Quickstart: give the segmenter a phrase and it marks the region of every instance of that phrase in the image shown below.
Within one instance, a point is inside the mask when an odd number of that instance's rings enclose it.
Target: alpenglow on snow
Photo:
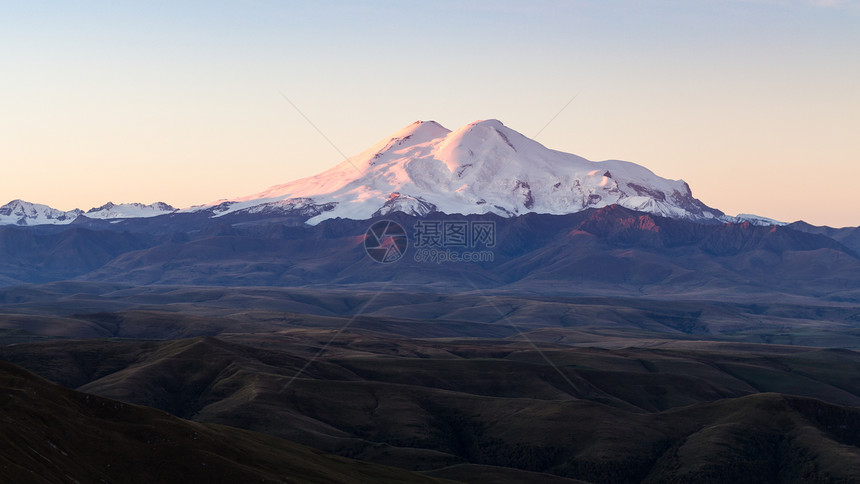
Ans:
[[[16,200],[0,207],[0,225],[69,224],[82,217],[112,221],[175,214],[196,213],[201,216],[218,218],[229,214],[259,216],[290,214],[313,225],[327,219],[340,218],[363,220],[399,211],[420,216],[433,212],[452,214],[494,214],[504,217],[513,217],[527,213],[564,214],[616,204],[630,209],[673,218],[712,223],[747,221],[757,226],[783,223],[754,215],[728,216],[694,198],[689,186],[682,180],[663,179],[641,165],[617,160],[593,162],[578,156],[550,149],[495,120],[472,122],[452,132],[434,121],[416,121],[360,153],[317,175],[274,186],[254,195],[193,206],[180,210],[161,202],[150,205],[110,203],[90,210],[59,211],[47,206]]]
[[[302,210],[312,215],[310,224],[337,217],[361,220],[398,211],[417,216],[436,211],[452,214],[494,214],[510,217],[527,213],[566,214],[616,204],[632,209],[670,217],[704,221],[735,221],[694,198],[688,185],[683,180],[668,180],[637,164],[615,160],[594,162],[578,156],[549,149],[494,120],[472,122],[452,132],[434,121],[416,121],[357,155],[317,175],[276,186],[257,194],[191,208],[192,211],[211,210],[217,216],[240,211]]]

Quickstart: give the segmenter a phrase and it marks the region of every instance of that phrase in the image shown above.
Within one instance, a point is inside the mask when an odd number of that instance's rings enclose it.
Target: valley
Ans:
[[[102,283],[66,282],[0,291],[5,307],[0,319],[0,359],[27,369],[65,387],[115,401],[151,407],[198,424],[230,426],[346,457],[416,473],[410,480],[437,477],[459,482],[534,482],[703,482],[759,482],[763,475],[774,482],[855,480],[860,450],[860,352],[860,307],[844,304],[799,305],[584,296],[552,297],[483,292],[449,294],[405,291],[402,286],[379,289],[252,288],[189,286],[124,286]]]

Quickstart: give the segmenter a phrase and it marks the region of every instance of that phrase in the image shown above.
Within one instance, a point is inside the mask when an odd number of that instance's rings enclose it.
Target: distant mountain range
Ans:
[[[275,186],[257,194],[190,207],[180,210],[161,202],[150,205],[136,203],[110,204],[88,210],[60,211],[44,205],[15,200],[0,208],[0,225],[63,225],[90,219],[110,220],[152,217],[174,213],[203,213],[213,218],[233,213],[283,215],[302,218],[303,222],[313,225],[333,217],[363,220],[396,212],[419,216],[434,212],[450,214],[493,214],[508,218],[530,213],[562,215],[614,205],[666,217],[708,223],[736,223],[747,221],[756,225],[781,225],[778,221],[754,215],[728,216],[693,197],[690,187],[683,180],[668,180],[637,164],[615,160],[593,162],[577,156],[549,149],[495,120],[475,121],[452,132],[433,121],[418,121],[381,140],[363,152],[317,175]]]
[[[826,234],[811,226],[757,226],[747,222],[739,224],[707,224],[658,216],[613,205],[566,215],[528,214],[507,219],[494,214],[460,216],[433,212],[420,217],[397,212],[369,220],[330,219],[313,226],[302,223],[304,217],[290,217],[277,214],[234,212],[213,219],[206,213],[174,213],[158,217],[117,220],[81,220],[70,226],[0,227],[0,286],[74,279],[136,285],[161,284],[243,286],[295,286],[311,284],[362,284],[389,281],[430,290],[470,290],[476,287],[533,291],[549,294],[609,294],[634,296],[710,298],[785,295],[821,298],[837,301],[860,301],[860,229],[842,229]],[[492,223],[495,242],[492,247],[477,244],[474,249],[491,257],[478,262],[453,263],[431,259],[419,260],[422,255],[447,253],[445,247],[418,247],[417,226],[429,223]],[[405,230],[410,244],[401,261],[381,266],[365,253],[364,241],[369,226],[382,219],[397,221]],[[455,253],[473,249],[457,247]]]
[[[136,203],[115,204],[111,202],[101,206],[92,208],[85,212],[79,209],[68,211],[63,211],[41,204],[32,203],[21,200],[14,200],[0,207],[0,225],[20,225],[24,226],[41,225],[65,225],[73,223],[80,217],[105,220],[112,219],[141,218],[158,216],[174,212],[175,208],[162,202],[147,205]]]

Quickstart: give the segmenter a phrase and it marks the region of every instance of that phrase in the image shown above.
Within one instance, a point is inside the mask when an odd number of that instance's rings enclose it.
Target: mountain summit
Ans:
[[[150,205],[136,203],[120,204],[108,203],[85,212],[78,209],[66,212],[43,205],[16,200],[0,207],[0,225],[62,225],[99,220],[112,221],[194,213],[203,218],[246,214],[254,218],[283,217],[313,225],[330,218],[363,220],[396,212],[419,216],[434,212],[449,214],[494,214],[504,217],[513,217],[529,213],[563,215],[613,205],[666,217],[707,223],[748,222],[754,225],[784,225],[777,221],[753,215],[728,216],[694,198],[687,182],[660,177],[641,165],[617,160],[593,162],[578,156],[550,149],[491,118],[471,123],[452,131],[433,121],[417,121],[381,140],[366,150],[317,175],[274,186],[257,194],[178,210],[161,202]]]
[[[683,180],[668,180],[637,164],[615,160],[593,162],[578,156],[550,149],[495,120],[472,122],[452,132],[433,121],[416,121],[357,155],[317,175],[276,186],[254,195],[192,208],[191,211],[212,210],[217,216],[240,211],[301,210],[312,217],[307,222],[313,224],[331,218],[364,219],[397,211],[421,216],[433,211],[466,214],[494,213],[507,218],[527,213],[566,214],[615,204],[631,209],[676,218],[700,221],[734,221],[718,210],[709,207],[693,197],[689,187]]]

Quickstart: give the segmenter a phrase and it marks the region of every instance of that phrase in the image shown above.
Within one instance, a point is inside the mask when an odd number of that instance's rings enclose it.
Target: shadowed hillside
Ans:
[[[150,483],[161,482],[194,482],[221,483],[254,482],[362,483],[369,482],[442,482],[405,471],[335,457],[272,437],[222,426],[184,421],[160,411],[102,398],[61,388],[10,364],[0,362],[0,385],[4,389],[0,398],[0,432],[3,442],[0,454],[0,481],[17,483],[96,482]]]
[[[165,342],[75,341],[12,345],[0,348],[0,356],[81,391],[158,408],[200,422],[212,422],[267,433],[341,455],[459,479],[474,472],[515,476],[524,471],[596,482],[808,482],[860,478],[856,464],[860,458],[860,353],[843,350],[666,340],[652,348],[576,348],[541,343],[543,356],[527,343],[513,339],[391,339],[369,333],[345,333],[318,359],[312,360],[332,331],[298,330],[265,337],[237,334],[229,338],[267,346],[263,348],[208,337]]]

